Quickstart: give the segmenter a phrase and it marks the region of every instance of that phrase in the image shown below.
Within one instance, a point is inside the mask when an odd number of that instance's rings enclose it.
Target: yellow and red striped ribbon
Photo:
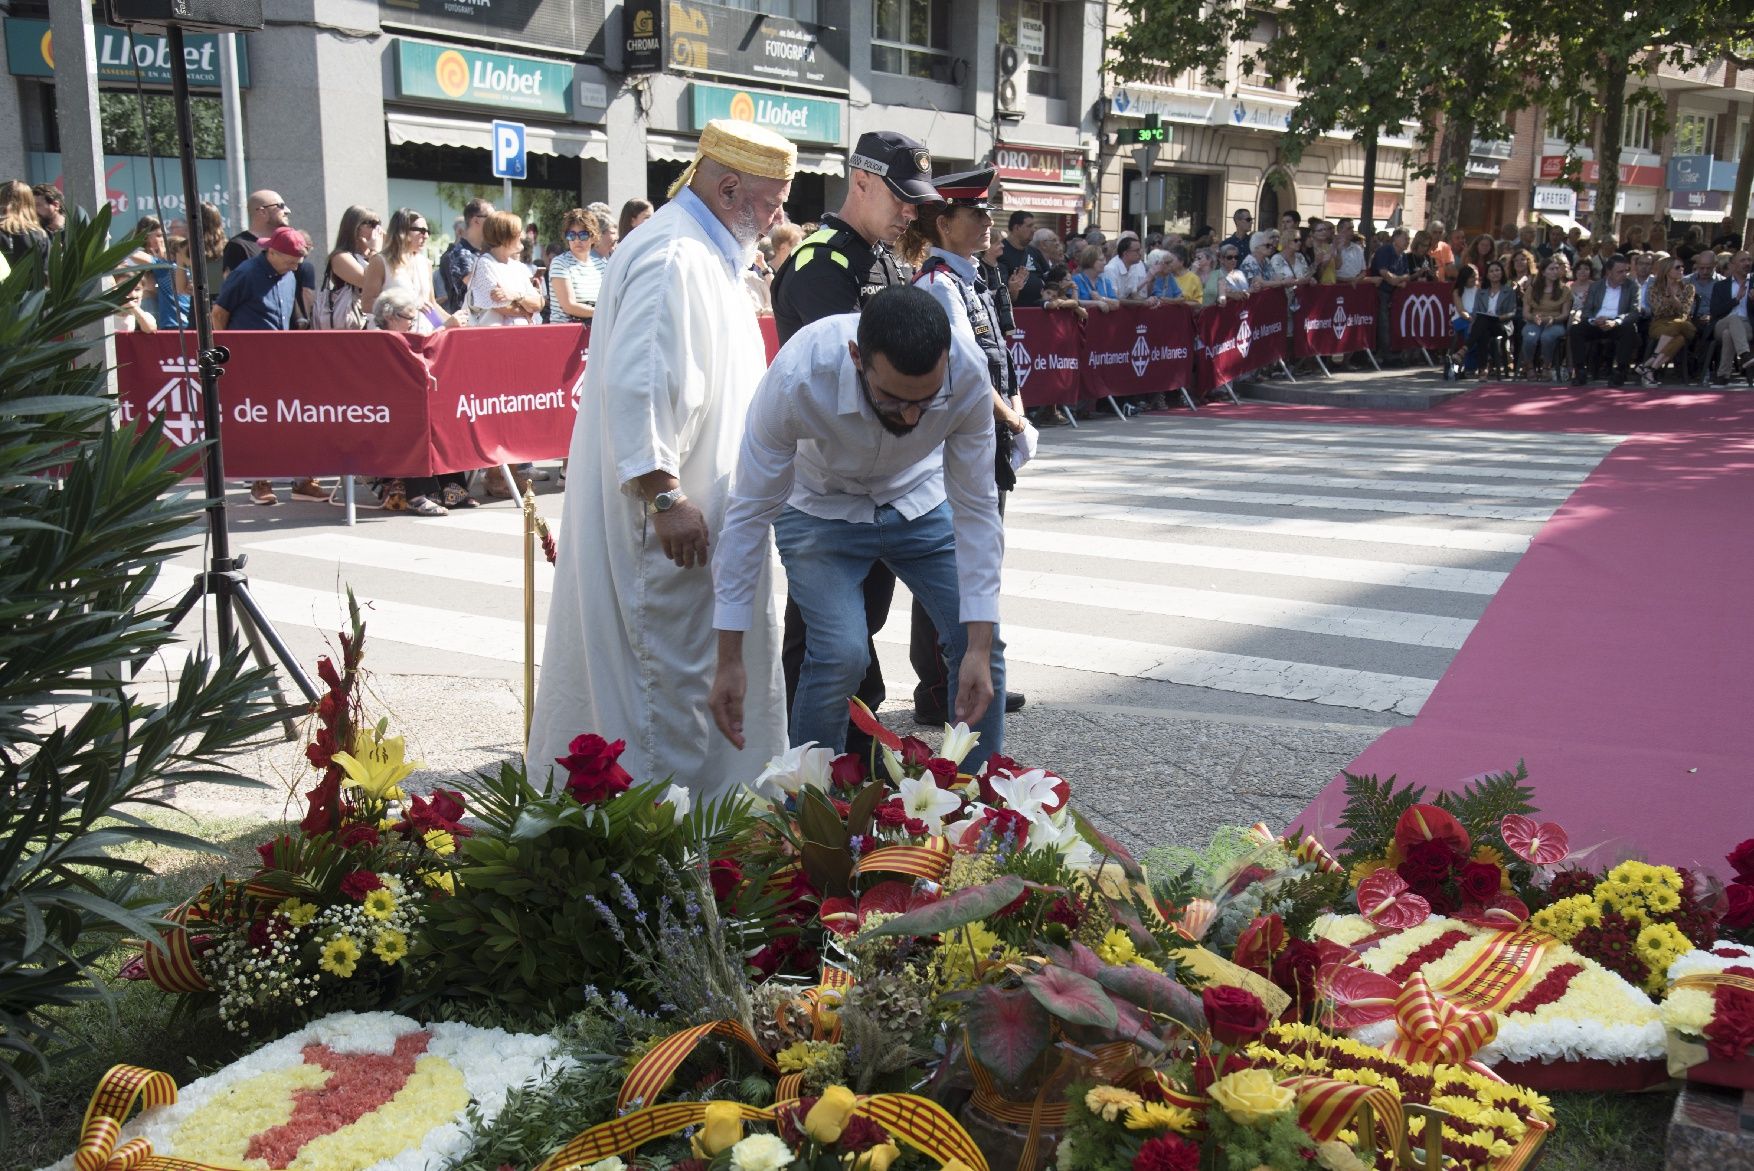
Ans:
[[[950,868],[954,850],[947,838],[934,836],[921,845],[900,844],[881,847],[859,858],[856,863],[857,873],[879,872],[894,873],[934,882],[941,882]]]
[[[1533,929],[1521,926],[1496,933],[1470,961],[1434,990],[1445,999],[1461,1006],[1486,1012],[1495,1012],[1514,1002],[1533,981],[1549,942],[1549,937]]]
[[[175,1081],[166,1073],[118,1063],[102,1076],[89,1104],[82,1123],[80,1140],[73,1157],[75,1171],[226,1171],[212,1165],[152,1154],[151,1145],[143,1138],[135,1138],[117,1148],[121,1127],[137,1103],[145,1109],[174,1103],[178,1099]]]
[[[762,1048],[756,1039],[741,1022],[727,1019],[695,1026],[667,1037],[642,1057],[625,1080],[617,1099],[617,1113],[623,1113],[633,1106],[652,1103],[682,1063],[707,1036],[715,1034],[742,1042],[771,1071],[778,1073],[777,1064]]]
[[[861,1097],[854,1112],[882,1125],[892,1136],[942,1164],[957,1158],[975,1171],[988,1171],[988,1163],[966,1131],[941,1107],[928,1099],[906,1094],[881,1094]],[[536,1171],[572,1171],[609,1157],[628,1154],[650,1140],[672,1134],[704,1121],[708,1102],[678,1102],[646,1107],[601,1124],[581,1133],[545,1160]],[[765,1109],[739,1104],[739,1113],[745,1121],[774,1122],[782,1112],[796,1105],[798,1099],[784,1099]]]
[[[1439,995],[1422,972],[1415,972],[1396,1001],[1397,1034],[1385,1048],[1389,1054],[1409,1063],[1464,1064],[1482,1047],[1495,1039],[1498,1021],[1490,1011],[1472,1008]]]
[[[210,990],[210,985],[201,974],[193,956],[191,928],[209,927],[231,927],[236,925],[217,920],[206,912],[216,894],[216,886],[210,885],[165,916],[172,926],[153,939],[145,941],[141,958],[148,979],[163,991],[179,994],[197,993]],[[272,886],[252,881],[243,885],[243,899],[271,908],[289,897],[286,892]],[[221,887],[217,893],[222,897],[225,891]]]
[[[1069,1118],[1070,1105],[1062,1098],[1049,1101],[1050,1088],[1060,1080],[1057,1076],[1044,1077],[1039,1093],[1028,1102],[1005,1098],[998,1090],[989,1073],[980,1062],[971,1058],[968,1063],[974,1084],[971,1102],[974,1107],[994,1119],[1009,1125],[1027,1128],[1026,1139],[1015,1171],[1035,1171],[1038,1162],[1041,1131],[1044,1127],[1063,1127]]]
[[[1343,874],[1346,870],[1312,834],[1305,834],[1300,841],[1291,837],[1277,835],[1263,822],[1256,822],[1248,829],[1249,836],[1261,845],[1280,844],[1301,863],[1312,864],[1321,872],[1332,874]]]
[[[1367,1106],[1389,1140],[1386,1149],[1397,1150],[1405,1129],[1405,1121],[1399,1099],[1384,1087],[1369,1086],[1313,1075],[1289,1078],[1280,1084],[1297,1094],[1299,1124],[1318,1144],[1332,1139]]]

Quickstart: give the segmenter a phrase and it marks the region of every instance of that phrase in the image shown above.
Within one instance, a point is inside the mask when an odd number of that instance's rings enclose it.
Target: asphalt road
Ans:
[[[1615,437],[1244,421],[1178,413],[1049,430],[1008,507],[1004,610],[1010,684],[1030,701],[1007,725],[1008,754],[1054,768],[1073,782],[1080,802],[1136,844],[1201,841],[1215,824],[1285,821],[1383,728],[1410,721],[1542,524],[1615,444]],[[430,520],[366,509],[349,529],[340,509],[313,502],[255,508],[238,489],[229,515],[258,599],[301,660],[310,665],[342,626],[346,584],[369,606],[368,660],[378,703],[429,767],[425,783],[489,764],[520,748],[522,655],[521,516],[509,501]],[[911,727],[905,594],[878,641],[891,691],[884,718]],[[294,744],[259,751],[251,767],[284,791],[310,782]],[[557,522],[565,499],[557,481],[538,486],[542,512]],[[537,621],[543,617],[553,570],[539,563]],[[172,571],[163,589],[180,589],[187,576]]]

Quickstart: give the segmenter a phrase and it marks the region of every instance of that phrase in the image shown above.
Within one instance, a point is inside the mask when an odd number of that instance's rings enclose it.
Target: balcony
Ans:
[[[1690,90],[1723,88],[1728,82],[1728,64],[1722,57],[1712,59],[1685,60],[1680,62],[1663,61],[1659,64],[1655,80],[1658,88],[1665,90]]]

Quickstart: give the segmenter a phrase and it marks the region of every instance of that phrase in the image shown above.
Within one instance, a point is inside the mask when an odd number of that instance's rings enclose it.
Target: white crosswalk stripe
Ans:
[[[1015,681],[1036,668],[1406,716],[1413,715],[1537,531],[1618,440],[1611,436],[1464,432],[1412,426],[1350,426],[1230,421],[1203,415],[1155,417],[1050,432],[1008,503],[1003,632]],[[369,513],[359,528],[279,522],[305,513],[253,514],[235,542],[247,554],[256,600],[296,645],[342,626],[341,585],[352,584],[365,605],[376,654],[431,670],[507,671],[523,658],[521,515],[504,505],[428,519]],[[878,642],[893,648],[908,642],[905,592]],[[537,564],[538,622],[544,620],[554,572]],[[539,505],[558,532],[563,497],[541,496]],[[161,585],[167,594],[187,579],[173,571]]]

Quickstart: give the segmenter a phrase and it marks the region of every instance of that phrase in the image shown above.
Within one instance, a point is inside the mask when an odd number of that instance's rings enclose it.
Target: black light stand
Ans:
[[[203,452],[203,472],[210,551],[208,567],[200,573],[170,613],[167,624],[175,629],[206,596],[214,598],[217,635],[221,648],[235,647],[237,627],[241,626],[256,660],[269,668],[269,649],[309,702],[316,703],[321,694],[251,594],[243,570],[247,557],[231,555],[227,523],[221,437],[222,414],[216,385],[230,356],[226,347],[215,345],[211,328],[205,264],[197,259],[190,267],[203,421],[207,445]],[[193,126],[183,28],[177,23],[165,25],[171,66],[173,100],[186,209],[192,242],[200,240],[202,216],[197,179]],[[139,671],[145,658],[134,664]]]

